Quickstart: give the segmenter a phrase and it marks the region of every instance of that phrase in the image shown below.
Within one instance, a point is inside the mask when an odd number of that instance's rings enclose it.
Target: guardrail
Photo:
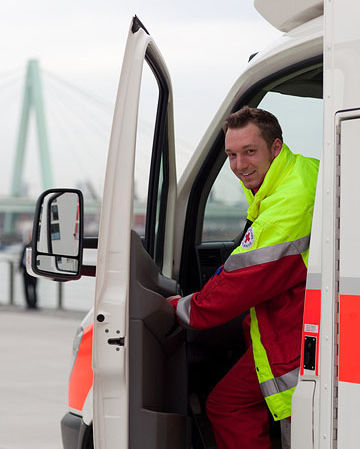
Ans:
[[[7,267],[7,285],[7,300],[4,304],[15,305],[15,288],[16,274],[19,270],[19,264],[20,254],[10,253],[6,253],[2,252],[4,253],[0,253],[0,264],[8,266]],[[63,308],[63,300],[64,296],[63,291],[63,283],[55,281],[57,285],[56,290],[56,302],[58,310]],[[3,278],[2,280],[4,281],[4,276],[0,276]],[[0,273],[2,270],[0,267]]]
[[[58,282],[48,278],[39,278],[37,285],[37,304],[39,308],[54,309],[59,309],[71,311],[87,312],[93,306],[94,300],[96,279],[93,277],[84,276],[80,279],[75,281],[65,282]],[[0,251],[0,304],[5,305],[26,306],[24,283],[22,272],[19,267],[20,258],[22,247],[18,245],[15,247]],[[84,255],[84,261],[93,265],[96,259],[96,250],[89,255],[87,251]]]

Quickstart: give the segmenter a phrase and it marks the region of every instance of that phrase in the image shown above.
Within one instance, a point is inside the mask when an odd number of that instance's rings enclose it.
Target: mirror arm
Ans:
[[[81,275],[84,276],[95,277],[96,275],[96,266],[94,265],[82,265],[81,268]]]
[[[83,249],[97,249],[98,247],[98,237],[84,237],[83,240]]]
[[[98,247],[98,237],[84,237],[82,241],[83,245],[83,249],[97,249]],[[84,265],[84,263],[81,267],[81,275],[84,276],[95,277],[96,275],[96,265]]]

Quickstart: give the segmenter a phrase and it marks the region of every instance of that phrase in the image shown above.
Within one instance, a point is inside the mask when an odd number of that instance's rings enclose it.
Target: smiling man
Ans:
[[[233,116],[228,120],[225,141],[225,151],[228,156],[231,168],[234,173],[242,182],[245,188],[258,191],[272,162],[279,154],[282,148],[282,134],[280,126],[275,122],[273,127],[267,129],[264,133],[254,122],[248,122],[245,126],[232,128],[228,125],[241,123],[245,116],[244,111],[252,111],[248,108],[242,110],[242,115],[238,114]],[[256,116],[253,110],[252,114]],[[270,114],[264,111],[264,114]]]
[[[199,292],[183,297],[172,297],[170,301],[180,322],[193,328],[202,329],[218,326],[250,309],[250,330],[251,344],[245,353],[211,392],[207,401],[207,412],[213,427],[218,449],[271,449],[272,445],[269,434],[268,408],[275,420],[287,420],[291,415],[291,397],[298,380],[305,285],[312,219],[318,169],[318,160],[293,154],[283,142],[282,131],[276,117],[264,110],[245,107],[229,116],[224,125],[225,139],[225,149],[232,170],[239,179],[248,201],[247,225],[241,242],[224,264]]]

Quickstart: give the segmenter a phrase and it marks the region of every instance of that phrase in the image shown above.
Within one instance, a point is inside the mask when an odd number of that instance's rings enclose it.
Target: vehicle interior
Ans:
[[[166,144],[157,158],[158,170],[163,170],[163,175],[152,193],[153,203],[148,199],[148,204],[159,204],[149,212],[154,214],[152,220],[147,216],[147,223],[152,223],[152,231],[142,238],[133,230],[131,249],[130,344],[130,449],[150,448],[159,449],[172,448],[214,449],[216,445],[205,409],[206,398],[211,390],[241,356],[245,350],[247,338],[243,333],[242,321],[248,312],[217,328],[199,331],[183,328],[176,322],[171,308],[163,298],[176,294],[187,295],[200,289],[240,242],[246,220],[246,204],[235,177],[229,171],[224,150],[224,136],[222,130],[214,141],[193,185],[188,204],[183,243],[181,267],[178,281],[169,279],[161,274],[161,248],[164,228],[160,225],[164,212],[160,203],[166,192]],[[234,106],[233,112],[245,105],[267,109],[278,117],[284,132],[284,139],[294,152],[320,158],[322,143],[322,61],[320,56],[288,68],[257,84],[240,98]],[[279,424],[271,423],[274,448],[281,448]],[[226,185],[229,174],[236,191],[235,201]]]
[[[185,295],[199,290],[220,265],[224,263],[231,252],[240,242],[246,220],[246,209],[238,202],[239,209],[244,215],[240,215],[232,230],[225,229],[221,222],[219,228],[223,230],[218,236],[206,238],[206,227],[210,224],[206,212],[210,205],[209,201],[225,168],[224,138],[221,132],[214,144],[194,185],[190,197],[185,228],[180,277],[180,284]],[[258,107],[268,110],[277,116],[282,127],[285,141],[294,152],[304,154],[306,150],[298,149],[296,132],[292,135],[292,129],[287,130],[284,114],[288,113],[299,122],[294,126],[307,127],[309,134],[304,140],[317,146],[312,153],[306,155],[319,158],[322,145],[322,86],[323,82],[322,63],[320,58],[316,61],[306,61],[303,66],[289,68],[286,73],[275,74],[271,79],[264,80],[261,86],[255,86],[254,90],[241,97],[233,109],[235,111],[247,104],[252,107]],[[187,358],[189,378],[189,404],[193,416],[194,430],[194,446],[202,449],[216,447],[205,412],[205,400],[211,390],[239,358],[245,349],[245,340],[241,323],[245,314],[218,328],[201,331],[187,330]],[[272,422],[272,435],[275,447],[280,447],[279,425]],[[296,118],[305,110],[315,123],[303,123]],[[317,135],[318,143],[312,134]],[[233,235],[230,240],[228,232]],[[236,185],[236,177],[232,180]],[[223,218],[226,220],[226,211]],[[310,132],[310,126],[314,127]]]

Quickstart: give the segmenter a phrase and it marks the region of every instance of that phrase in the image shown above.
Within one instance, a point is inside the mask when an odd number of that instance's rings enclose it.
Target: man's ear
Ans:
[[[274,158],[278,156],[280,154],[282,147],[283,143],[282,142],[279,138],[276,138],[273,143],[272,146],[272,153]]]

